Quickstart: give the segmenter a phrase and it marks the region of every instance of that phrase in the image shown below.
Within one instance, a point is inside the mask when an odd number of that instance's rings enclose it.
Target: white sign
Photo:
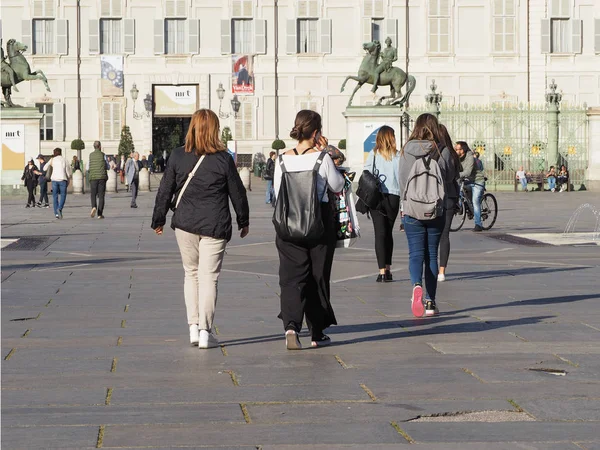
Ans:
[[[181,85],[177,86],[169,85],[154,85],[155,116],[191,116],[198,108],[198,85]]]
[[[23,170],[25,163],[25,128],[24,124],[8,124],[3,122],[1,126],[2,150],[2,154],[0,170]]]

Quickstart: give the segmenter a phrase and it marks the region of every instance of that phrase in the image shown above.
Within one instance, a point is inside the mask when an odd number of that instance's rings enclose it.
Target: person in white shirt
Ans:
[[[519,171],[516,172],[516,178],[520,181],[523,191],[528,191],[527,184],[527,175],[523,168],[523,166],[521,166],[519,170]]]
[[[317,347],[328,345],[332,340],[322,332],[331,325],[337,324],[330,300],[330,277],[336,240],[333,211],[329,204],[328,188],[337,193],[343,189],[345,180],[339,172],[329,154],[325,154],[319,167],[317,181],[317,198],[321,200],[321,214],[325,230],[321,238],[315,242],[292,243],[277,237],[276,242],[280,260],[279,274],[281,311],[279,316],[283,321],[287,350],[298,350],[302,347],[297,335],[301,331],[304,315],[312,337],[310,346]],[[322,123],[321,116],[314,111],[302,110],[296,116],[295,125],[289,136],[298,141],[295,149],[285,152],[280,158],[288,172],[312,171],[321,155],[327,146],[327,139],[321,135]],[[275,165],[274,184],[276,207],[282,178],[281,162],[277,160]]]
[[[63,213],[62,213],[66,200],[68,184],[72,174],[71,167],[62,155],[62,148],[55,148],[53,152],[53,158],[48,162],[47,166],[52,168],[51,178],[52,186],[53,207],[55,216],[58,219],[63,219]]]

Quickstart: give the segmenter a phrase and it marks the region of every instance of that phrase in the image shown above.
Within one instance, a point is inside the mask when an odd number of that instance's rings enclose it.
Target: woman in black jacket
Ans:
[[[35,207],[35,190],[37,186],[38,182],[38,175],[35,173],[39,171],[38,170],[37,165],[36,167],[32,158],[25,167],[21,180],[23,181],[28,191],[28,199],[27,203],[26,208]]]
[[[185,273],[184,292],[190,335],[190,343],[201,348],[213,348],[218,346],[218,341],[213,332],[213,321],[217,296],[217,285],[226,245],[232,235],[232,219],[229,207],[230,199],[236,214],[238,227],[242,239],[248,234],[249,218],[249,208],[246,193],[233,160],[219,138],[219,120],[211,110],[204,109],[194,112],[185,141],[185,145],[172,151],[157,194],[152,221],[152,227],[158,235],[162,235],[168,209],[173,206],[173,195],[177,195],[178,202],[170,225],[175,231]],[[197,171],[189,180],[189,185],[184,186],[194,168],[200,160]]]

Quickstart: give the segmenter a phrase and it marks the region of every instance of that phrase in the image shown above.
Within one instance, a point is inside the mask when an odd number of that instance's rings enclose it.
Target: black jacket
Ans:
[[[29,182],[34,183],[32,184],[37,185],[38,179],[38,175],[35,174],[33,170],[38,171],[38,167],[34,164],[30,169],[28,164],[24,167],[24,171],[21,180],[25,182],[26,185]]]
[[[236,213],[238,228],[240,229],[249,225],[249,207],[245,189],[242,183],[233,160],[227,151],[207,155],[189,184],[172,218],[171,227],[191,233],[214,238],[230,240],[232,233],[232,220],[229,205],[229,198]],[[194,152],[187,154],[182,146],[172,151],[157,194],[152,221],[152,229],[165,225],[167,212],[174,203],[189,174],[193,169],[199,158]]]
[[[269,158],[266,164],[264,175],[264,179],[267,180],[273,180],[274,176],[275,163],[274,162],[272,158]]]

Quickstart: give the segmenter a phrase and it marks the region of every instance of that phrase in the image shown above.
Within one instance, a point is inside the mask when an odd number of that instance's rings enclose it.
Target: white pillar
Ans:
[[[146,192],[150,191],[150,176],[149,172],[147,168],[142,168],[139,173],[139,188],[141,192]]]
[[[588,166],[586,180],[587,178],[587,189],[591,191],[600,192],[600,107],[596,107],[592,108],[589,108],[587,113],[589,121],[588,144]]]
[[[244,167],[240,169],[240,177],[244,187],[249,190],[250,190],[250,171],[248,168]]]
[[[116,193],[117,191],[117,173],[113,170],[107,170],[108,178],[106,186],[106,192],[112,193]]]
[[[76,194],[82,194],[83,192],[83,175],[81,171],[82,170],[77,170],[73,173],[72,177],[73,187],[73,193]]]

